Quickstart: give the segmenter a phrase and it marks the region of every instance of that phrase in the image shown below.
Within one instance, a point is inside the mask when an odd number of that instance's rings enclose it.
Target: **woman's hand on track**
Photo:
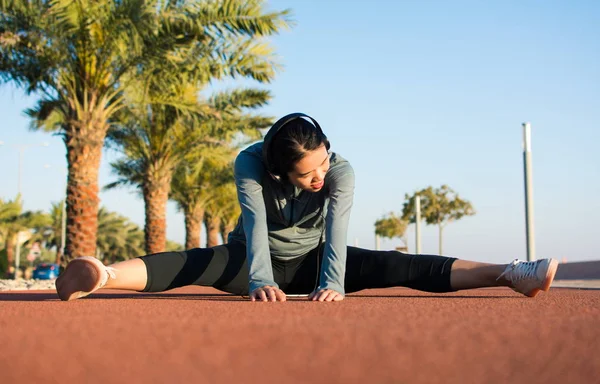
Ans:
[[[315,301],[341,301],[344,299],[344,295],[341,294],[336,291],[329,289],[322,289],[318,291],[314,291],[308,296],[308,300]]]
[[[286,296],[284,292],[278,288],[271,286],[263,286],[256,289],[250,293],[250,300],[254,302],[255,301],[264,301],[262,302],[270,301],[274,302],[275,301],[279,301],[286,302]]]

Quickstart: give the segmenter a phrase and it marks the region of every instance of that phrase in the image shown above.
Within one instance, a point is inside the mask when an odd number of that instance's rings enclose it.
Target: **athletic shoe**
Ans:
[[[558,266],[558,261],[553,259],[543,259],[535,261],[527,262],[516,259],[508,265],[503,273],[499,276],[497,280],[503,277],[511,283],[511,288],[516,291],[530,297],[534,297],[538,294],[540,290],[548,291],[556,273]]]
[[[84,256],[72,260],[67,266],[65,270],[57,279],[55,284],[59,298],[64,301],[69,301],[86,296],[106,285],[109,278],[116,278],[116,269],[103,265],[96,257]]]

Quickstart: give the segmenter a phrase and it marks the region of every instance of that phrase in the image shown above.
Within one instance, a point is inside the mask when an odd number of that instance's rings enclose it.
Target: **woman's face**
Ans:
[[[329,159],[329,155],[324,144],[319,147],[312,151],[308,151],[302,159],[295,164],[294,168],[295,169],[288,173],[288,178],[291,183],[301,189],[311,192],[317,192],[323,188],[325,179],[325,175],[329,169],[330,165]]]

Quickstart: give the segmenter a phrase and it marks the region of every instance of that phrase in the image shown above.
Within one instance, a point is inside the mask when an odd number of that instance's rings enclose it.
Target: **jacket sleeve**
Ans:
[[[266,210],[262,190],[261,181],[265,171],[261,160],[249,153],[241,152],[236,159],[234,167],[234,173],[238,199],[241,208],[243,227],[246,238],[246,249],[249,271],[249,292],[266,285],[278,287],[274,280],[269,249]]]
[[[353,202],[355,182],[355,176],[352,168],[349,163],[345,163],[343,167],[340,167],[331,172],[330,177],[329,196],[329,200],[325,224],[325,230],[326,236],[323,259],[321,269],[319,289],[330,289],[345,295],[344,282],[346,266],[347,248],[347,233],[351,209]]]

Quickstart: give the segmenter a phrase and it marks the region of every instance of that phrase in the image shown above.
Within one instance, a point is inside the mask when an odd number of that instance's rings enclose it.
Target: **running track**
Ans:
[[[222,383],[597,383],[600,377],[600,291],[553,288],[532,300],[505,288],[490,288],[440,295],[399,288],[365,291],[350,295],[340,303],[314,303],[295,298],[285,303],[255,303],[207,288],[187,287],[159,294],[148,294],[102,290],[86,298],[70,302],[60,302],[53,291],[0,292],[0,329],[2,333],[0,375],[2,383],[165,383],[169,382]]]

